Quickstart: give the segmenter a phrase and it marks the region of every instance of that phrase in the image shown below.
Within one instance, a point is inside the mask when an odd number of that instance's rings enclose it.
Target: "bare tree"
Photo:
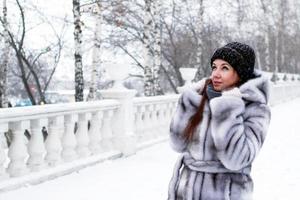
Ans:
[[[265,67],[267,71],[270,71],[270,64],[271,60],[270,55],[270,33],[271,29],[270,20],[270,7],[267,1],[263,0],[260,0],[262,11],[263,9],[264,19],[263,17],[264,27],[264,35],[265,53]]]
[[[176,87],[183,84],[183,81],[179,69],[182,67],[193,67],[198,68],[202,75],[198,79],[208,75],[210,73],[209,62],[209,58],[215,49],[226,42],[233,41],[245,42],[253,46],[257,52],[259,66],[264,70],[273,68],[276,52],[275,43],[277,26],[274,23],[275,6],[269,2],[266,6],[268,15],[262,14],[266,19],[262,20],[256,11],[260,10],[264,12],[261,4],[250,4],[243,0],[227,0],[225,4],[220,5],[220,10],[224,6],[229,9],[227,14],[232,17],[228,20],[224,17],[220,16],[219,22],[215,19],[211,19],[216,17],[207,11],[204,16],[205,5],[203,0],[191,1],[186,1],[172,0],[168,6],[163,7],[161,14],[161,54],[162,62],[161,67],[160,80],[167,84],[161,84],[164,90],[168,89],[177,92]],[[104,23],[115,27],[112,34],[104,41],[115,47],[120,49],[130,57],[138,67],[146,71],[148,78],[150,85],[155,81],[152,67],[144,69],[147,63],[149,67],[155,63],[156,47],[156,30],[152,31],[150,27],[148,29],[143,26],[148,23],[155,27],[156,19],[155,1],[149,1],[151,17],[145,16],[147,23],[144,22],[143,13],[147,7],[147,1],[143,4],[139,4],[139,1],[130,1],[122,0],[122,9],[124,14],[118,16],[116,21],[109,13],[104,14]],[[296,37],[292,33],[296,32],[295,27],[289,27],[292,31],[284,30],[285,46],[283,53],[285,66],[287,66],[287,59],[297,60],[297,57],[290,57],[293,48],[296,53],[296,43],[288,44],[289,38]],[[142,62],[143,58],[140,53],[138,48],[132,48],[133,45],[138,46],[144,45],[149,48],[145,51],[152,60]],[[232,23],[231,19],[236,19],[236,23]],[[144,33],[148,33],[148,37],[144,37]],[[266,65],[267,59],[271,63]],[[115,3],[121,0],[114,0]],[[197,47],[201,47],[200,51]]]
[[[75,51],[74,55],[75,61],[75,100],[76,102],[81,101],[83,101],[84,95],[83,93],[84,89],[83,71],[82,58],[82,46],[81,48],[82,42],[82,29],[81,27],[82,25],[80,7],[80,0],[73,0],[73,7],[74,27],[74,37]]]
[[[144,26],[143,36],[144,46],[144,55],[143,53],[144,61],[144,90],[145,96],[152,96],[154,95],[153,88],[153,61],[153,57],[151,51],[151,32],[153,25],[153,20],[152,16],[151,11],[153,0],[145,0],[145,7]]]
[[[277,65],[276,65],[279,72],[282,72],[283,70],[285,59],[284,49],[285,39],[285,31],[284,31],[286,27],[286,20],[287,16],[286,15],[288,11],[288,2],[282,1],[283,0],[279,1],[279,13],[277,35],[277,54],[276,61]]]
[[[0,68],[0,107],[8,107],[7,88],[7,72],[9,57],[10,48],[9,41],[8,28],[7,13],[7,9],[6,0],[3,0],[3,27],[4,29],[3,34],[4,42],[3,55],[2,62]]]
[[[9,43],[15,54],[17,62],[19,69],[19,73],[17,76],[21,79],[28,96],[33,105],[42,102],[46,104],[45,93],[49,85],[57,66],[60,59],[60,56],[63,45],[59,35],[56,35],[58,42],[54,44],[47,47],[39,52],[29,51],[29,48],[25,48],[24,41],[26,37],[26,23],[24,11],[22,6],[18,0],[16,0],[17,5],[20,12],[21,20],[21,33],[20,37],[14,34],[12,30],[7,29],[7,33],[9,38]],[[44,72],[45,63],[44,65],[41,57],[53,51],[54,49],[58,49],[54,56],[54,61],[53,68],[45,75],[41,75],[41,68]],[[5,22],[1,17],[0,20],[2,24],[5,27]]]
[[[89,92],[87,97],[87,101],[91,100],[95,100],[96,96],[97,86],[97,82],[99,78],[99,73],[98,71],[101,66],[101,42],[102,44],[101,37],[102,25],[103,21],[102,14],[102,3],[99,1],[97,1],[92,4],[82,5],[81,8],[82,12],[87,12],[93,15],[94,19],[95,19],[94,36],[93,46],[92,55],[92,65],[91,76],[91,80],[89,88]]]
[[[153,4],[152,2],[152,7],[153,13],[152,15],[154,23],[153,32],[154,43],[153,47],[154,53],[153,75],[153,89],[154,95],[161,95],[164,93],[163,92],[160,85],[160,81],[159,76],[160,78],[161,64],[161,58],[162,60],[161,51],[161,36],[162,38],[161,31],[162,26],[161,21],[161,9],[162,5],[161,4],[161,0],[154,0]]]
[[[195,37],[197,45],[196,62],[196,67],[198,68],[197,73],[197,79],[199,79],[199,77],[203,77],[203,68],[202,64],[203,64],[202,60],[203,44],[202,42],[203,38],[203,32],[204,22],[203,18],[204,12],[203,0],[198,0],[199,8],[197,16],[197,20],[194,26],[195,26]]]

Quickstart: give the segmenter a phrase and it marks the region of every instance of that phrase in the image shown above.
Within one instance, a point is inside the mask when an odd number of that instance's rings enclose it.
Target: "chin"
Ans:
[[[215,87],[214,85],[214,90],[219,92],[223,90],[222,89],[221,87]]]

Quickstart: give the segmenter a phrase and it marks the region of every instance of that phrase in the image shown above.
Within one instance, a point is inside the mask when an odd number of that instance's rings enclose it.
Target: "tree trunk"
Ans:
[[[279,10],[280,14],[279,17],[278,34],[278,53],[277,57],[278,61],[277,60],[278,67],[278,71],[281,72],[283,71],[287,72],[284,65],[284,45],[285,41],[284,40],[284,36],[286,23],[286,12],[288,12],[288,7],[287,3],[289,2],[281,1],[280,0]]]
[[[201,79],[204,75],[203,64],[202,58],[203,46],[202,39],[203,41],[203,33],[202,35],[203,27],[203,22],[204,24],[203,17],[204,13],[203,0],[199,0],[199,8],[198,12],[197,21],[195,25],[196,29],[197,30],[195,30],[198,37],[196,38],[197,40],[197,45],[196,62],[196,67],[198,68],[195,79],[197,80]]]
[[[163,93],[162,89],[160,85],[159,74],[161,67],[161,0],[155,0],[152,5],[153,10],[154,26],[154,57],[153,76],[153,89],[154,95],[162,95]]]
[[[153,57],[151,53],[151,31],[153,24],[153,22],[151,14],[151,6],[152,0],[145,0],[145,7],[144,26],[143,39],[144,43],[143,54],[144,52],[143,58],[144,56],[144,92],[145,96],[152,96],[154,95],[153,88],[153,78],[152,74],[153,66]]]
[[[97,3],[95,6],[96,24],[95,23],[94,42],[93,53],[92,62],[91,81],[90,85],[89,92],[87,99],[88,101],[91,100],[95,100],[96,95],[95,94],[97,90],[97,80],[99,80],[99,75],[98,70],[101,66],[101,34],[102,26],[101,28],[102,22],[102,17],[101,4],[102,3],[98,2]]]
[[[244,17],[243,10],[244,9],[242,4],[242,0],[236,0],[237,4],[237,20],[238,30],[241,30],[241,27],[243,20]]]
[[[270,25],[270,10],[268,2],[264,1],[266,0],[261,0],[260,3],[261,3],[261,7],[263,11],[265,17],[264,18],[263,23],[264,21],[263,27],[264,25],[264,34],[265,52],[265,64],[266,62],[265,70],[267,71],[271,71],[270,60],[271,60],[270,53],[270,38],[269,40],[271,28]]]
[[[257,47],[256,50],[257,48],[256,53],[258,55],[256,55],[258,67],[259,70],[262,70],[261,59],[260,51],[259,51]]]
[[[10,48],[8,30],[7,11],[6,0],[3,0],[3,23],[4,29],[3,33],[4,37],[4,42],[5,42],[3,50],[3,58],[2,65],[0,69],[0,107],[8,107],[7,88],[7,72],[9,57]]]
[[[271,70],[270,67],[271,69],[270,64],[270,45],[269,36],[270,30],[270,26],[271,25],[267,24],[267,32],[266,30],[264,34],[265,38],[264,36],[265,41],[264,39],[265,43],[265,56],[266,54],[265,61],[266,65],[265,67],[266,71],[270,71]]]
[[[82,101],[84,96],[83,94],[84,86],[83,74],[82,55],[82,51],[81,47],[82,41],[82,34],[81,25],[82,23],[80,19],[81,15],[80,10],[80,0],[73,0],[73,7],[74,27],[74,37],[75,51],[74,55],[75,61],[75,102]]]
[[[279,56],[278,49],[278,32],[275,37],[275,63],[274,64],[275,68],[274,72],[276,73],[280,72],[277,70],[279,69],[278,66],[278,54]]]

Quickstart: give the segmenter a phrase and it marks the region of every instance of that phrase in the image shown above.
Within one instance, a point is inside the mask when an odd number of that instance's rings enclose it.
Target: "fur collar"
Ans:
[[[270,83],[267,77],[263,75],[263,74],[261,71],[257,70],[254,71],[255,76],[254,78],[249,80],[243,84],[239,87],[241,94],[242,92],[243,99],[250,102],[254,102],[267,104],[269,100],[270,87]]]
[[[269,100],[270,87],[270,83],[268,79],[262,72],[262,71],[255,69],[254,73],[255,77],[251,79],[246,82],[239,87],[243,100],[250,102],[254,102],[267,104]],[[191,89],[198,91],[203,89],[205,82],[207,78],[203,78],[203,79],[195,83],[191,86]]]

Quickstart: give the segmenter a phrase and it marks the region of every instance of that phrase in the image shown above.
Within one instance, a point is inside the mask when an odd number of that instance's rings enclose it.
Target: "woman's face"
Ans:
[[[216,59],[215,61],[214,59],[212,66],[212,70],[211,77],[213,86],[215,91],[222,91],[236,86],[240,79],[237,73],[231,65],[227,62],[221,59]]]

